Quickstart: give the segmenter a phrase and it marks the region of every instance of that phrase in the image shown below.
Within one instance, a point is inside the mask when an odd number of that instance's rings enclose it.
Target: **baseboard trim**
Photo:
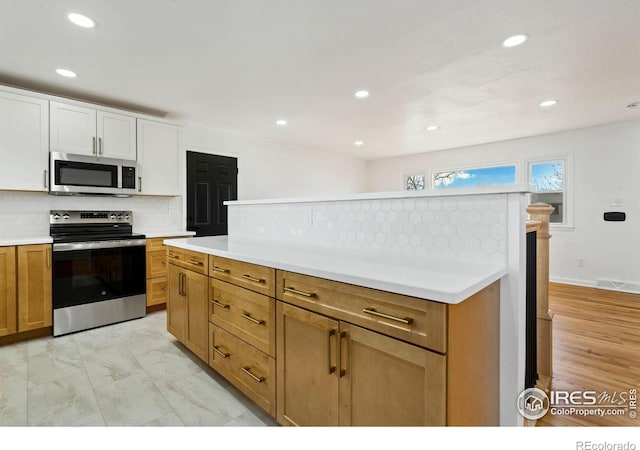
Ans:
[[[583,280],[566,278],[556,277],[549,277],[549,281],[554,283],[563,284],[573,285],[587,287],[596,288],[596,282],[594,281]]]

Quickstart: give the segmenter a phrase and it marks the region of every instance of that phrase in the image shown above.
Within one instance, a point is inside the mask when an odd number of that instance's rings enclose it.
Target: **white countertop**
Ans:
[[[40,237],[17,237],[11,238],[3,237],[0,241],[0,246],[28,245],[39,244],[46,244],[54,242],[50,236],[42,236]]]
[[[194,236],[196,233],[193,231],[153,231],[137,230],[137,229],[133,231],[136,233],[144,234],[146,238],[172,237],[183,237]]]
[[[514,184],[512,185],[506,185],[486,186],[467,188],[434,189],[424,190],[363,193],[317,197],[286,198],[230,201],[225,201],[224,204],[229,206],[240,205],[250,205],[273,204],[328,202],[339,201],[370,200],[409,198],[432,197],[444,197],[468,195],[488,195],[495,194],[528,193],[533,191],[532,185],[528,184]]]
[[[166,240],[166,245],[261,265],[331,280],[452,304],[457,304],[504,276],[507,272],[506,265],[471,263],[440,259],[422,259],[413,263],[398,255],[392,257],[377,254],[347,255],[335,250],[274,245],[270,245],[254,241],[225,236],[212,236],[195,238]]]

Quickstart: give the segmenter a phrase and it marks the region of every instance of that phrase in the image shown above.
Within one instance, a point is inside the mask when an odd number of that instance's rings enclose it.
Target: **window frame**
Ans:
[[[445,190],[450,188],[440,188],[436,187],[435,182],[435,174],[443,172],[453,172],[496,168],[513,166],[515,170],[514,178],[514,182],[513,184],[517,184],[518,182],[520,171],[520,163],[512,161],[508,161],[492,164],[485,164],[469,165],[464,168],[448,169],[444,169],[432,170],[430,174],[430,188],[434,190]],[[511,183],[508,183],[504,186],[510,185]],[[500,186],[498,185],[491,185],[494,186]]]
[[[422,172],[407,173],[403,175],[402,188],[405,192],[411,192],[424,191],[428,190],[427,177],[427,172],[425,171],[420,171]],[[418,176],[422,176],[423,178],[423,188],[414,190],[407,189],[407,179],[410,177],[415,177]]]
[[[573,214],[573,182],[572,178],[573,166],[573,158],[571,154],[565,154],[561,155],[549,155],[542,157],[531,159],[526,159],[524,163],[526,171],[526,183],[531,186],[532,193],[534,193],[534,186],[531,180],[531,169],[533,164],[559,162],[563,162],[563,199],[564,213],[563,222],[557,223],[549,223],[550,229],[561,231],[570,231],[574,229]],[[529,204],[531,197],[529,194]]]

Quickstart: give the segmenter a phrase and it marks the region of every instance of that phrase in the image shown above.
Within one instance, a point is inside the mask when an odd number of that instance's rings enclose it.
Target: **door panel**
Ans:
[[[181,342],[185,342],[187,322],[187,297],[182,295],[182,287],[183,283],[182,279],[184,271],[172,264],[168,264],[167,275],[168,290],[167,311],[167,330]]]
[[[16,315],[17,311],[16,280],[16,270],[15,247],[0,247],[0,336],[4,336],[14,334],[17,328],[17,319]]]
[[[339,368],[345,371],[340,380],[340,425],[355,426],[445,426],[446,408],[446,394],[445,379],[446,361],[445,356],[359,327],[340,322],[341,362]]]
[[[51,244],[43,245],[27,245],[18,247],[18,308],[19,312],[18,323],[18,331],[20,332],[42,328],[52,325],[52,297]]]
[[[204,275],[188,270],[185,271],[186,295],[188,302],[187,327],[187,339],[185,343],[189,349],[204,361],[208,362],[208,277]]]
[[[196,236],[221,235],[227,235],[227,208],[224,204],[224,201],[237,199],[237,158],[213,155],[187,151],[187,229],[196,232]]]
[[[338,426],[338,375],[336,370],[337,358],[337,342],[338,322],[323,316],[281,302],[277,302],[277,393],[277,421],[284,425],[313,426]]]

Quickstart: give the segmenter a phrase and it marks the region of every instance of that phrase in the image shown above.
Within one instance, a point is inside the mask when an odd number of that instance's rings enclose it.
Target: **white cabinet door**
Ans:
[[[140,194],[178,196],[179,192],[178,180],[179,176],[178,154],[179,148],[179,127],[142,119],[137,119],[137,127],[139,188]]]
[[[111,158],[117,158],[131,160],[136,160],[136,121],[135,117],[103,111],[97,111],[97,135],[98,139],[97,150],[98,155]]]
[[[0,92],[0,190],[47,191],[48,149],[49,120],[48,107],[48,101],[21,95],[5,92]]]
[[[50,102],[50,151],[55,152],[62,152],[85,155],[93,155],[97,154],[96,116],[96,110],[82,107],[55,102]]]

